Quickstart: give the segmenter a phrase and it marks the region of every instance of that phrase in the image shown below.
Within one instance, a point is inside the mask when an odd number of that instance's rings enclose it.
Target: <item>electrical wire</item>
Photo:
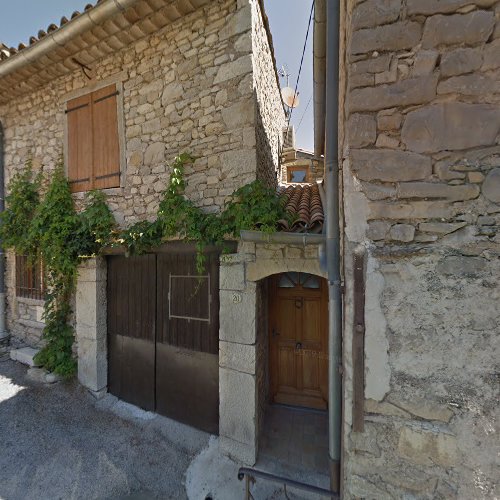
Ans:
[[[304,44],[298,73],[295,87],[294,96],[294,102],[296,97],[300,79],[305,53],[306,51],[309,34],[314,10],[315,0],[312,0],[307,30]],[[290,112],[288,116],[287,129],[287,133],[288,135],[288,130],[290,126],[290,123],[294,107],[291,107]],[[281,158],[283,153],[284,145],[284,141],[281,148],[279,161],[281,162]]]
[[[298,131],[300,127],[304,117],[310,104],[312,100],[312,95],[311,95],[306,106],[298,124],[296,130]]]
[[[295,87],[294,96],[294,102],[296,97],[299,83],[305,54],[309,35],[310,29],[314,8],[315,1],[313,0],[311,6],[310,14],[308,24],[305,41],[304,44],[300,64]],[[293,106],[290,111],[287,128],[289,127],[293,110]]]

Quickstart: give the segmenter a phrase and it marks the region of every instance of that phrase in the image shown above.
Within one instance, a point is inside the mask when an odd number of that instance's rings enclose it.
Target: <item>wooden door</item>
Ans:
[[[153,411],[209,432],[218,434],[219,412],[218,346],[219,318],[219,252],[207,250],[206,273],[202,276],[197,275],[195,253],[192,245],[177,245],[166,252],[132,257],[112,256],[108,257],[108,383],[110,393],[141,408]]]
[[[217,434],[219,423],[219,381],[218,374],[219,364],[218,351],[219,329],[219,252],[207,253],[205,273],[201,276],[196,272],[196,259],[193,251],[173,253],[162,253],[158,255],[157,339],[156,350],[156,409],[158,413],[211,433]]]
[[[156,259],[154,255],[136,257],[113,256],[108,259],[107,304],[108,332],[108,357],[109,391],[121,399],[147,410],[155,410],[155,338],[156,334],[155,313],[156,287]]]
[[[273,277],[270,289],[270,365],[272,401],[278,403],[320,409],[326,409],[328,405],[328,337],[327,331],[328,313],[327,288],[325,279],[312,275],[292,272],[279,275]]]

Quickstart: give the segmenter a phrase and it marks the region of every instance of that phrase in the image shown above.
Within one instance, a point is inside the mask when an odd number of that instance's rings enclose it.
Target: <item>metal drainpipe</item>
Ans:
[[[326,244],[329,298],[329,449],[331,467],[331,489],[339,492],[340,484],[341,437],[342,415],[342,377],[340,372],[342,347],[342,299],[340,265],[339,187],[338,146],[338,123],[339,53],[340,0],[328,0],[326,9],[326,86],[325,127],[325,161],[326,183],[327,212],[326,223]]]
[[[0,245],[0,341],[8,336],[8,332],[6,331],[5,310],[5,258],[3,249]],[[3,212],[4,208],[4,194],[5,190],[4,183],[4,134],[2,125],[0,122],[0,212]]]

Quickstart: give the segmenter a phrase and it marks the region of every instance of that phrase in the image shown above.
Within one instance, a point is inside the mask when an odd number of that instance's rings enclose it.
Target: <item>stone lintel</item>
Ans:
[[[314,257],[309,258],[279,259],[258,259],[254,262],[247,264],[247,280],[255,282],[274,274],[286,272],[301,272],[308,273],[324,277],[326,277],[326,273],[321,270],[318,257],[317,256],[317,246],[305,248],[314,248]]]

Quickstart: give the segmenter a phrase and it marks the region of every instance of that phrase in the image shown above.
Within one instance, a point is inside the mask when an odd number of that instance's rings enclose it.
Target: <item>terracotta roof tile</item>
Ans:
[[[304,233],[321,233],[323,228],[324,220],[324,211],[320,193],[320,188],[318,184],[295,184],[297,185],[280,186],[279,191],[286,199],[286,208],[287,212],[294,216],[291,224],[284,220],[280,221],[281,230],[286,231]]]
[[[68,22],[68,19],[66,17],[62,17],[59,25],[53,23],[48,26],[46,30],[40,29],[37,36],[31,36],[29,39],[29,44],[19,43],[18,47],[8,47],[0,42],[0,62],[16,54],[20,51],[24,50],[27,46],[31,46],[49,34],[57,30]],[[84,8],[84,12],[88,11],[94,8],[97,4],[102,2],[104,0],[99,0],[93,4],[87,4]],[[78,11],[74,11],[70,17],[73,19],[79,16],[82,13]]]
[[[210,0],[119,0],[94,0],[85,6],[85,2],[82,0],[82,9],[62,18],[59,23],[52,23],[16,47],[9,47],[0,42],[0,105],[16,97],[26,94],[59,77],[79,69],[82,63],[90,66],[114,51],[120,50],[177,20],[182,16],[210,4]],[[88,21],[78,24],[79,18]],[[42,53],[46,51],[47,58],[42,58]],[[70,29],[72,22],[75,29]],[[26,58],[21,56],[26,52]],[[37,51],[39,47],[45,49]]]

